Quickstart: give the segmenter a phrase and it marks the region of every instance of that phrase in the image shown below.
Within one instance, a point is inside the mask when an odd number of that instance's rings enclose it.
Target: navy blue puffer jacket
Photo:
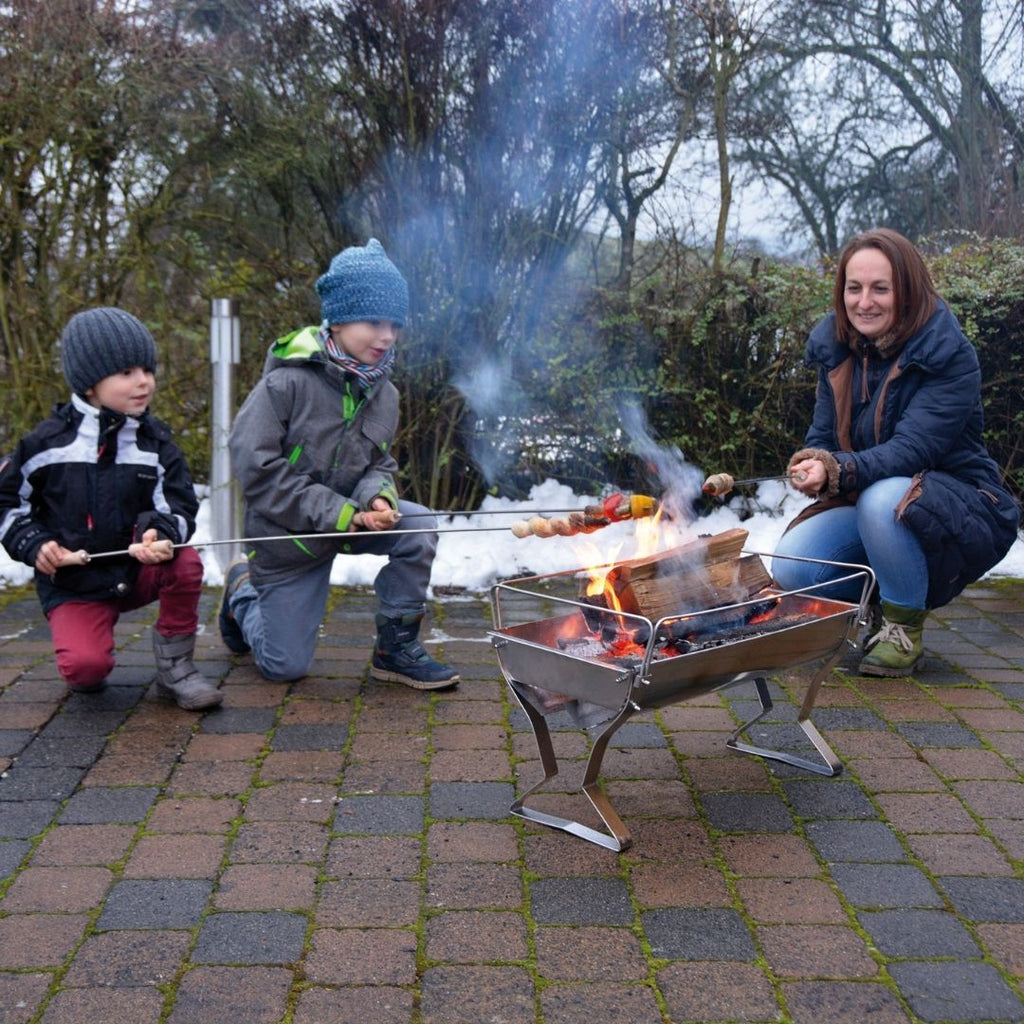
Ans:
[[[854,352],[836,336],[834,313],[816,325],[807,342],[807,362],[820,368],[814,418],[806,437],[806,446],[833,452],[839,466],[838,495],[855,501],[857,493],[878,480],[903,475],[914,479],[896,513],[915,533],[926,555],[929,569],[928,608],[940,607],[1000,561],[1012,546],[1020,521],[1020,508],[1001,483],[1000,471],[984,445],[980,369],[976,352],[948,307],[940,301],[934,314],[920,331],[910,337],[895,356],[885,361],[869,350]]]

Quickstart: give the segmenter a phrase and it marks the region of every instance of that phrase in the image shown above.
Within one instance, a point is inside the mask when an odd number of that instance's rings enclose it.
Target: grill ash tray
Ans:
[[[746,602],[652,619],[599,607],[566,593],[581,571],[528,577],[497,584],[490,593],[495,628],[488,632],[504,678],[531,722],[545,778],[515,800],[510,810],[519,816],[569,833],[618,852],[630,846],[630,834],[597,783],[603,756],[615,731],[640,711],[667,706],[753,680],[760,704],[759,713],[736,729],[725,742],[728,747],[831,777],[839,773],[843,765],[809,719],[820,687],[864,619],[874,577],[866,567],[843,566],[863,586],[860,605],[820,597],[821,587],[788,592],[768,587]],[[528,807],[526,801],[559,773],[546,717],[562,710],[581,728],[596,732],[581,788],[605,824],[608,833]],[[796,720],[821,758],[813,761],[789,752],[758,747],[742,741],[741,736],[773,708],[767,681],[769,673],[817,662]],[[509,625],[511,617],[550,607],[556,614]]]

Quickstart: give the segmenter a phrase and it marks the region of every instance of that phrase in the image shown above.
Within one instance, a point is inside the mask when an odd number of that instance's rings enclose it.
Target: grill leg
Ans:
[[[738,737],[765,716],[773,707],[766,679],[760,676],[755,679],[755,685],[762,710],[753,718],[735,730],[726,742],[727,746],[738,751],[757,755],[830,777],[837,775],[842,771],[842,763],[810,720],[809,715],[821,684],[840,656],[841,650],[815,677],[810,684],[799,712],[797,722],[810,740],[821,757],[822,762],[812,761],[786,752],[768,749],[741,742]]]
[[[624,824],[597,783],[603,758],[611,737],[638,709],[630,700],[605,728],[595,742],[588,760],[581,790],[588,798],[608,830],[607,834],[575,821],[550,814],[526,806],[526,800],[543,787],[558,774],[558,764],[545,716],[536,709],[522,688],[515,680],[509,679],[508,683],[531,723],[545,777],[513,801],[510,809],[513,814],[549,827],[559,829],[613,851],[620,852],[628,848],[632,840]]]

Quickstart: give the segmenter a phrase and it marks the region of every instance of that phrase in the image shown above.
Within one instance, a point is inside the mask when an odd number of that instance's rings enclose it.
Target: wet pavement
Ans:
[[[433,601],[426,634],[432,653],[460,667],[463,683],[454,692],[426,694],[368,679],[374,600],[367,590],[335,589],[312,675],[291,685],[262,682],[247,657],[230,657],[215,632],[217,591],[204,592],[197,661],[204,672],[223,681],[224,707],[197,715],[162,702],[152,693],[151,609],[131,614],[118,627],[119,665],[100,695],[69,695],[56,675],[47,629],[30,590],[0,591],[0,1024],[223,1024],[342,1024],[586,1024],[614,1020],[652,1022],[1024,1021],[1024,582],[978,584],[927,621],[925,665],[914,678],[882,680],[833,671],[811,717],[844,764],[831,779],[725,748],[725,739],[749,714],[755,695],[751,683],[639,715],[616,735],[603,761],[603,787],[634,839],[621,854],[509,814],[511,801],[543,775],[529,722],[507,689],[489,641],[490,611],[486,596],[445,594]],[[553,717],[554,745],[562,766],[548,806],[584,820],[586,800],[578,792],[589,734]],[[757,739],[788,736],[808,672],[800,668],[773,677],[775,708]]]

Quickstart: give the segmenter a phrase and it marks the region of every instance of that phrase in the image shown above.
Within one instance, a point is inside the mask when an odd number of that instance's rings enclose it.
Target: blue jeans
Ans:
[[[256,586],[249,580],[237,589],[231,600],[231,610],[262,675],[269,680],[290,681],[306,676],[314,658],[328,597],[333,560],[328,560],[280,581]],[[391,618],[423,613],[438,538],[436,533],[401,533],[402,529],[416,530],[437,528],[437,518],[420,514],[429,511],[417,504],[400,500],[398,509],[408,520],[403,519],[395,532],[379,535],[369,531],[353,534],[350,541],[346,535],[340,553],[385,555],[389,560],[379,571],[374,583],[379,613]]]
[[[925,608],[928,589],[927,561],[914,533],[895,518],[895,508],[911,484],[911,478],[895,477],[879,481],[862,491],[855,506],[835,508],[817,514],[789,530],[781,539],[774,554],[867,565],[876,573],[880,599],[899,606],[921,610]],[[839,578],[850,571],[831,566],[773,558],[771,570],[776,582],[785,589],[795,589]],[[860,582],[854,580],[829,590],[829,596],[839,600],[860,601]]]

